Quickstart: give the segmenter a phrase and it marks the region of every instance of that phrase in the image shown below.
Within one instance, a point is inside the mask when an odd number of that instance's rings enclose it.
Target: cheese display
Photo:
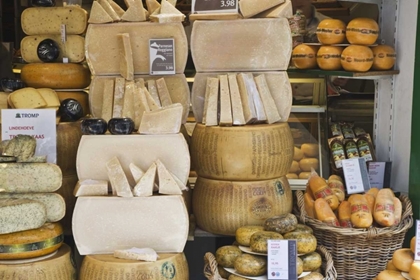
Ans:
[[[277,5],[283,4],[285,0],[267,0],[256,2],[252,0],[242,0],[239,2],[239,6],[240,12],[244,18],[249,18],[253,16],[271,8]]]
[[[292,39],[287,18],[279,18],[277,19],[250,19],[221,21],[210,21],[206,20],[194,21],[191,37],[191,52],[195,67],[198,72],[233,71],[285,70],[288,66],[292,49]],[[224,41],[220,30],[224,30],[224,34],[229,34],[229,44],[217,44],[214,42]],[[216,53],[219,54],[217,56],[211,55]]]
[[[191,140],[191,156],[198,175],[207,178],[222,180],[237,180],[241,181],[250,180],[263,180],[276,178],[287,174],[293,158],[293,140],[288,123],[277,123],[269,125],[253,125],[241,127],[221,127],[219,126],[207,127],[201,124],[197,124],[193,132]]]
[[[89,180],[78,181],[77,184],[74,189],[74,196],[78,197],[79,196],[101,196],[108,195],[108,181],[104,180],[91,180],[87,179]]]
[[[93,75],[119,75],[120,71],[120,57],[117,55],[109,55],[109,49],[119,50],[119,45],[118,34],[125,33],[129,34],[133,54],[134,68],[134,74],[148,74],[150,70],[149,45],[149,39],[162,38],[174,38],[175,42],[174,46],[175,50],[175,73],[184,73],[188,52],[188,45],[186,35],[183,27],[181,23],[161,23],[137,22],[135,23],[101,24],[90,24],[87,29],[85,41],[86,57],[89,67]]]
[[[369,18],[354,18],[347,24],[346,33],[346,37],[350,44],[363,45],[371,45],[375,43],[379,35],[379,27],[378,23],[374,20]]]
[[[394,48],[390,46],[386,45],[377,45],[379,46],[372,47],[372,50],[374,57],[372,68],[372,69],[377,70],[387,70],[392,69],[394,65],[396,60],[396,53]]]
[[[327,45],[338,44],[343,43],[346,38],[346,24],[342,21],[338,19],[324,19],[318,24],[317,28],[316,33],[318,40],[321,44]]]
[[[354,45],[350,45],[343,50],[341,56],[341,64],[345,71],[364,72],[368,71],[372,67],[374,58],[372,50],[368,46]]]
[[[189,224],[188,215],[182,195],[160,195],[159,196],[126,198],[116,197],[78,197],[73,214],[73,234],[76,245],[81,255],[98,254],[111,254],[118,249],[128,249],[134,247],[151,247],[157,252],[182,252],[187,240]],[[97,219],[102,216],[107,219]],[[130,226],[126,227],[129,222]]]
[[[155,262],[147,262],[141,261],[120,259],[110,255],[91,255],[85,256],[80,271],[79,280],[90,280],[92,279],[103,280],[109,279],[109,277],[117,277],[122,274],[130,279],[148,279],[162,279],[183,280],[190,279],[187,260],[183,253],[179,253],[177,254],[158,254],[158,260]]]

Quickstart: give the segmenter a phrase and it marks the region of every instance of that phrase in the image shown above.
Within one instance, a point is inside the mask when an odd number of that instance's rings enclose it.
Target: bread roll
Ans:
[[[351,218],[351,206],[350,202],[346,201],[342,201],[338,208],[338,219],[341,227],[351,228],[352,227]]]
[[[393,198],[394,198],[394,194],[392,190],[388,188],[379,190],[375,200],[375,204],[373,216],[377,223],[383,226],[390,226],[394,225],[395,221],[395,214],[394,216],[395,208]]]
[[[316,199],[314,204],[315,210],[315,214],[318,220],[322,221],[324,223],[328,224],[332,226],[339,226],[339,224],[338,220],[336,216],[329,205],[329,203],[323,198],[319,198],[317,199]]]
[[[367,228],[371,226],[373,222],[373,218],[368,206],[368,203],[364,195],[358,194],[354,194],[349,197],[349,201],[351,205],[351,221],[354,227],[359,228]]]

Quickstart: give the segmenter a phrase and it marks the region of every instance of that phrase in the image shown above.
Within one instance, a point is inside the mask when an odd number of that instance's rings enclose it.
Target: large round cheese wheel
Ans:
[[[263,180],[275,178],[286,175],[292,163],[294,151],[293,140],[288,123],[277,123],[268,125],[252,125],[233,127],[206,126],[201,124],[197,124],[193,132],[191,140],[191,159],[199,176],[212,179],[225,180],[245,181],[252,180]]]
[[[341,69],[341,54],[343,50],[343,47],[333,46],[321,46],[318,51],[317,54],[317,63],[319,68],[325,70],[337,70]]]
[[[292,62],[295,67],[299,69],[309,69],[316,68],[317,66],[316,56],[318,49],[318,47],[305,44],[300,44],[293,49],[292,54]]]
[[[90,84],[91,76],[89,69],[81,64],[69,63],[30,63],[23,66],[21,70],[21,78],[29,87],[40,88],[65,89],[81,89],[85,88]]]
[[[64,122],[60,123],[56,126],[57,136],[57,164],[60,168],[63,175],[72,175],[76,174],[76,157],[79,144],[82,134],[80,126],[80,122]]]
[[[374,57],[372,68],[372,69],[377,70],[387,70],[391,69],[394,65],[396,60],[396,53],[393,47],[386,45],[377,45],[379,46],[372,47],[372,50]]]
[[[366,45],[370,45],[375,43],[379,35],[379,26],[375,20],[368,18],[355,18],[348,23],[346,30],[346,37],[350,44]]]
[[[396,250],[393,254],[392,261],[394,266],[399,270],[405,272],[409,272],[411,265],[414,261],[414,255],[410,248],[403,248]]]
[[[0,235],[0,260],[13,259],[23,259],[43,256],[51,253],[57,250],[62,244],[64,238],[63,233],[63,229],[59,223],[46,223],[40,228]]]
[[[216,234],[221,234],[234,236],[237,229],[242,226],[249,225],[263,225],[266,219],[275,216],[290,213],[292,209],[292,193],[286,176],[274,179],[261,181],[228,181],[214,180],[198,177],[194,188],[192,205],[196,220],[198,226],[204,230]]]
[[[373,63],[373,53],[371,49],[367,46],[355,45],[350,45],[344,49],[341,55],[341,62],[342,66],[346,71],[357,72],[364,72],[368,71],[371,67]]]
[[[84,257],[80,270],[79,276],[79,280],[92,280],[123,279],[140,279],[161,280],[159,279],[184,280],[189,280],[189,273],[187,260],[184,253],[179,253],[175,254],[159,254],[158,260],[154,262],[149,262],[133,260],[120,259],[116,258],[112,255],[88,255]]]
[[[29,259],[25,260],[7,261],[0,261],[0,271],[1,279],[15,279],[30,280],[34,279],[39,280],[65,280],[76,279],[76,272],[73,261],[71,259],[71,252],[70,247],[63,243],[56,253],[49,257],[41,260],[32,261]]]
[[[323,19],[318,25],[316,32],[318,40],[321,44],[329,45],[334,44],[338,44],[343,43],[346,37],[346,24],[342,21],[338,19]]]
[[[420,278],[420,263],[418,262],[413,262],[410,268],[409,272],[409,276],[415,280],[419,280]]]

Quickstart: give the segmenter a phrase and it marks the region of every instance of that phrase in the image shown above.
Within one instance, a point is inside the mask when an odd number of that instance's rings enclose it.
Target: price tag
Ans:
[[[415,230],[416,234],[415,251],[414,258],[416,261],[420,261],[420,220],[416,220],[416,228]]]
[[[149,39],[149,47],[150,69],[150,75],[166,75],[175,74],[175,43],[173,38],[166,39]]]
[[[368,162],[368,168],[370,185],[372,188],[375,187],[381,189],[385,187],[389,187],[390,185],[390,180],[392,163],[390,162]]]
[[[57,163],[56,138],[56,111],[53,109],[1,109],[2,129],[2,139],[5,140],[14,138],[17,134],[31,135],[36,139],[37,143],[35,155],[47,155],[47,162],[53,163]]]
[[[237,13],[238,11],[238,1],[236,0],[193,0],[191,5],[193,14],[196,13]]]
[[[296,280],[298,276],[297,275],[297,245],[296,240],[267,240],[268,250],[268,261],[267,278],[275,280]]]
[[[344,176],[346,184],[348,194],[359,193],[364,192],[370,189],[370,185],[369,180],[368,173],[365,160],[359,157],[360,158],[355,158],[342,160]]]

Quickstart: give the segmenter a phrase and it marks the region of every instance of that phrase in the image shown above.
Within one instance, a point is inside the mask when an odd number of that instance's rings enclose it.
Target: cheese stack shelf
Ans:
[[[292,41],[289,25],[284,15],[291,12],[290,2],[273,4],[274,0],[267,5],[275,6],[280,11],[274,19],[264,14],[255,19],[243,18],[232,20],[203,20],[207,15],[194,15],[198,19],[193,22],[191,38],[191,53],[197,72],[194,78],[192,90],[192,108],[197,125],[192,133],[190,150],[193,164],[198,177],[194,187],[192,202],[194,215],[198,227],[210,233],[234,236],[237,228],[246,225],[261,225],[266,218],[291,212],[292,202],[291,190],[286,176],[292,162],[293,154],[293,140],[288,122],[292,101],[292,90],[286,70],[290,60]],[[250,17],[269,8],[259,11],[257,6],[256,10],[251,9],[246,17]],[[229,36],[229,43],[225,43],[225,36]],[[242,11],[246,10],[244,5]]]

